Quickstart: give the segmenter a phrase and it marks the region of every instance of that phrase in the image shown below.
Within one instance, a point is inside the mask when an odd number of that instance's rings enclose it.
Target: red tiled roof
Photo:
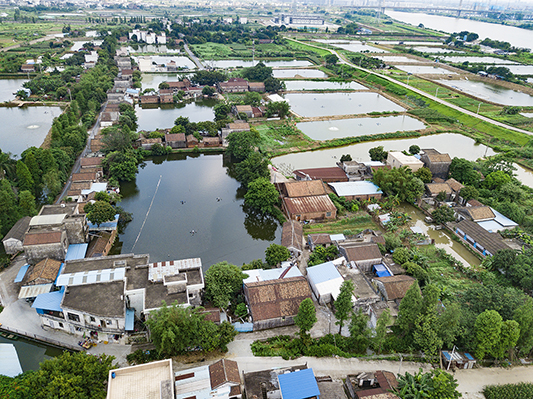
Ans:
[[[209,366],[210,381],[211,385],[211,389],[215,389],[228,382],[240,384],[240,375],[237,363],[236,361],[225,359],[223,359]]]
[[[61,240],[61,231],[56,231],[50,232],[48,231],[43,232],[26,234],[24,241],[24,246],[33,245],[42,245],[46,244],[59,243]]]

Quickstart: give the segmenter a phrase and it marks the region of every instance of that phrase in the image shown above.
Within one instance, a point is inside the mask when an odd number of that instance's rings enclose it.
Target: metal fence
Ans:
[[[29,333],[24,331],[17,330],[17,329],[6,326],[1,326],[0,329],[2,331],[8,332],[33,340],[45,343],[49,345],[57,347],[63,349],[67,349],[73,351],[81,351],[81,348],[77,346],[68,344],[63,342],[46,337],[36,334]]]

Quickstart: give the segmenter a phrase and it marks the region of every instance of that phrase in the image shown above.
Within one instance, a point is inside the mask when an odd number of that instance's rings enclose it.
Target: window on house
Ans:
[[[64,327],[63,323],[59,322],[59,327],[62,328]]]
[[[104,328],[106,327],[106,323],[105,320],[100,320],[100,325],[103,329]]]
[[[328,217],[330,217],[331,216],[331,212],[327,212],[326,215]]]
[[[80,318],[79,315],[70,313],[68,313],[68,319],[72,321],[79,322],[80,322]]]
[[[94,317],[92,316],[90,316],[90,320],[91,322],[95,322],[96,321]]]

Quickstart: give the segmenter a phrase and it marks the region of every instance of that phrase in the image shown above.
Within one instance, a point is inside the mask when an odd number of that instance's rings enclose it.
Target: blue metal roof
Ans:
[[[25,265],[21,267],[14,281],[16,283],[18,283],[22,281],[27,271],[30,266],[29,265]]]
[[[134,317],[135,313],[133,309],[126,308],[125,323],[125,330],[128,331],[133,331],[134,329]]]
[[[488,220],[486,221],[476,222],[478,225],[489,232],[497,232],[501,230],[504,230],[504,227],[500,224],[494,220]]]
[[[465,356],[466,357],[470,360],[475,360],[470,354],[465,352],[464,354]]]
[[[285,374],[280,374],[278,378],[282,399],[304,399],[316,396],[319,397],[320,393],[314,374],[312,369],[305,369]]]
[[[63,263],[62,263],[59,270],[55,280],[54,283],[56,286],[57,284],[57,282],[64,268],[65,264]]]
[[[350,182],[344,182],[328,183],[328,185],[332,187],[338,196],[350,196],[371,195],[382,194],[382,190],[376,185],[370,181],[354,181]]]
[[[505,216],[496,210],[492,208],[491,209],[495,216],[494,220],[501,225],[505,227],[513,227],[518,226],[518,224],[509,218]]]
[[[63,312],[60,306],[62,301],[64,292],[64,287],[60,290],[47,293],[39,294],[36,298],[32,305],[33,308],[47,310],[52,311]]]
[[[378,277],[384,277],[391,276],[391,274],[386,268],[383,264],[375,264],[377,265],[373,265],[374,270]]]
[[[338,278],[342,278],[341,274],[340,274],[335,266],[332,262],[329,262],[310,267],[307,269],[308,277],[314,284],[319,284],[328,281],[334,280]]]
[[[65,259],[65,261],[82,259],[85,258],[85,255],[87,251],[88,245],[87,243],[83,243],[81,244],[71,244],[69,245]]]
[[[233,325],[236,331],[241,332],[252,332],[253,330],[253,323],[234,323]]]

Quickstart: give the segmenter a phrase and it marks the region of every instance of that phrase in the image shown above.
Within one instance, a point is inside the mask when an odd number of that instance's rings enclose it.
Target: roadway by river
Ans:
[[[327,50],[338,57],[341,63],[345,64],[357,69],[389,81],[414,92],[422,96],[431,100],[478,119],[509,130],[529,135],[533,135],[533,133],[522,129],[511,126],[506,124],[475,113],[441,99],[409,85],[383,74],[364,68],[358,66],[348,61],[344,56],[333,49],[317,46],[309,43],[305,43],[298,40],[287,37],[284,38],[304,45],[313,47],[324,50]]]

